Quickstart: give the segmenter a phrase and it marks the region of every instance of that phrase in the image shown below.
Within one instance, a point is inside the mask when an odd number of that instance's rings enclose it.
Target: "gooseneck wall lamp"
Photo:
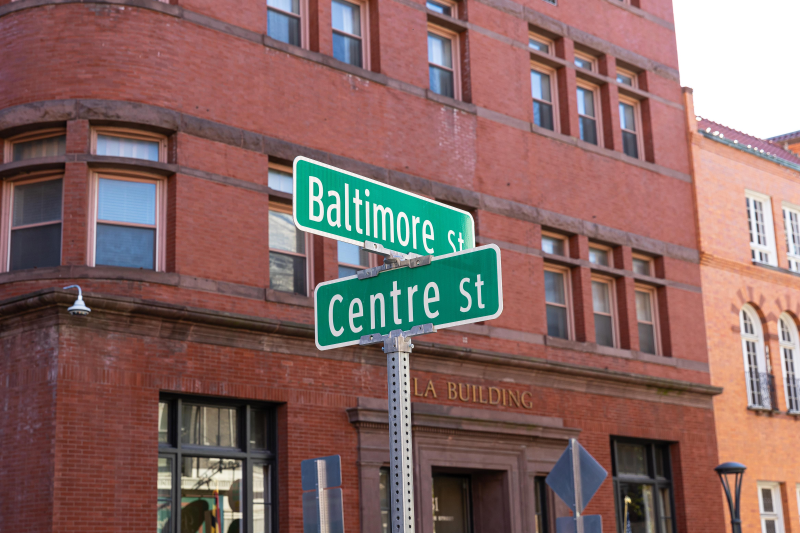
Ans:
[[[725,462],[714,469],[719,476],[725,492],[731,516],[732,533],[742,533],[741,527],[740,510],[740,502],[741,488],[743,476],[746,466],[735,462]]]
[[[78,290],[78,297],[72,306],[68,308],[68,312],[72,315],[84,316],[88,315],[92,311],[85,304],[82,296],[82,292],[80,286],[76,285],[72,285],[70,286],[64,287],[64,290],[75,288],[79,289]]]

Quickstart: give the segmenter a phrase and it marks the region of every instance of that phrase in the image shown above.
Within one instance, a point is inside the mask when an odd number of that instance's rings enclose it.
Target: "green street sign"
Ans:
[[[474,221],[470,213],[325,164],[298,156],[293,163],[293,208],[295,226],[305,231],[361,246],[367,241],[375,242],[392,251],[438,256],[473,248],[475,244]]]
[[[439,329],[497,318],[503,309],[500,251],[496,244],[435,257],[429,265],[412,268],[405,267],[386,271],[367,279],[351,276],[319,284],[315,291],[315,338],[317,347],[322,350],[358,344],[363,335],[384,334],[397,329],[407,330],[413,326],[431,323]]]

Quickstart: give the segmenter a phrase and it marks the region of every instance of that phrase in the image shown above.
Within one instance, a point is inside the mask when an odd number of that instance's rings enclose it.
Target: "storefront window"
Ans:
[[[669,449],[668,444],[637,441],[617,441],[612,444],[614,455],[614,479],[618,517],[618,532],[626,533],[674,533],[673,516],[673,505],[670,478]],[[630,530],[626,529],[630,522]]]
[[[389,482],[390,468],[381,468],[379,480],[380,496],[381,528],[381,533],[389,533],[390,531],[391,517],[389,499]]]
[[[535,526],[534,533],[547,533],[550,531],[549,526],[549,522],[547,493],[548,489],[546,483],[546,477],[536,477],[534,481],[535,511]]]
[[[159,416],[158,438],[159,442],[157,503],[157,533],[238,533],[245,530],[257,533],[267,533],[273,530],[272,496],[274,492],[274,448],[273,413],[268,407],[221,401],[170,397],[161,399],[158,406]]]
[[[440,475],[433,475],[433,527],[434,533],[471,533],[470,484],[470,477],[462,475]]]

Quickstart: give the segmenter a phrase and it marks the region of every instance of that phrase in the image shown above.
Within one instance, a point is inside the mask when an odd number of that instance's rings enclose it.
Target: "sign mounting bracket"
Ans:
[[[369,252],[377,254],[385,257],[384,264],[374,267],[358,271],[357,275],[359,279],[368,279],[377,276],[382,272],[404,267],[414,268],[431,264],[433,255],[422,256],[412,253],[407,254],[390,250],[378,243],[370,241],[365,241],[363,249]]]

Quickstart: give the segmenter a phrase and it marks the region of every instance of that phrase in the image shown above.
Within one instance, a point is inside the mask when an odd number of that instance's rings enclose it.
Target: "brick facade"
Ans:
[[[506,497],[499,518],[509,532],[533,532],[533,477],[548,474],[570,437],[575,437],[612,473],[611,438],[626,437],[670,443],[676,532],[723,532],[724,515],[714,468],[718,460],[712,398],[721,391],[712,385],[706,350],[701,267],[670,2],[551,4],[461,0],[458,18],[438,16],[418,1],[370,0],[370,70],[344,64],[331,58],[330,3],[308,1],[307,49],[286,45],[265,36],[266,12],[263,2],[180,0],[0,1],[0,136],[4,144],[20,134],[54,126],[66,129],[65,155],[0,163],[0,177],[8,183],[36,172],[63,173],[62,266],[0,273],[0,455],[0,529],[35,531],[142,531],[155,526],[158,402],[161,392],[269,402],[277,408],[277,512],[280,532],[302,532],[300,460],[332,454],[342,455],[346,530],[374,533],[379,526],[376,502],[378,467],[388,465],[385,360],[378,348],[346,348],[320,353],[313,343],[313,299],[269,289],[268,202],[281,195],[268,187],[267,167],[304,155],[474,212],[478,244],[496,243],[502,251],[506,311],[495,321],[444,331],[416,340],[411,373],[420,386],[414,402],[418,529],[429,533],[431,467],[501,473]],[[165,272],[88,265],[92,243],[91,174],[135,171],[166,181]],[[453,100],[429,91],[425,38],[428,21],[460,33],[463,100]],[[160,162],[91,154],[91,127],[126,127],[167,136],[168,159]],[[573,335],[570,341],[547,336],[543,265],[559,265],[570,270]],[[558,71],[560,134],[532,124],[529,61],[548,60]],[[614,349],[595,344],[591,275],[615,279],[619,340]],[[578,140],[576,82],[587,76],[600,87],[604,119],[599,128],[605,149]],[[657,289],[661,356],[641,353],[633,293],[636,282]],[[620,91],[640,99],[645,151],[639,161],[623,155],[616,104]],[[336,244],[314,236],[311,270],[315,283],[337,277]],[[611,475],[586,511],[602,515],[607,532],[619,527]],[[555,38],[555,55],[545,60],[526,48],[532,28]],[[550,255],[541,250],[542,229],[567,237],[567,256]],[[80,283],[92,313],[88,318],[68,315],[75,294],[59,287]],[[573,67],[575,48],[598,56],[599,73],[586,74]],[[481,400],[493,387],[526,399],[512,406]],[[638,88],[626,88],[613,81],[617,64],[638,72]],[[590,242],[611,248],[609,267],[588,262]],[[492,511],[476,503],[474,533],[490,532]],[[633,252],[654,258],[652,276],[633,274]],[[449,396],[450,383],[467,386],[467,400]]]

